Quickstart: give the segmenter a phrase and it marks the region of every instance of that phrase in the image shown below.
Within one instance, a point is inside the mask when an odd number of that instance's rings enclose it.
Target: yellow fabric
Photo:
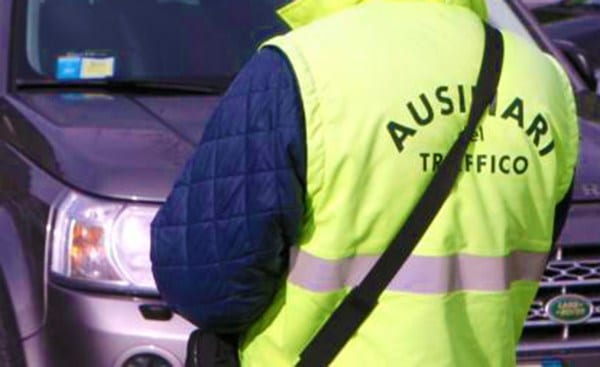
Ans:
[[[378,1],[376,0],[295,0],[278,10],[280,17],[293,29],[310,23],[321,18],[332,14],[357,4],[369,1]],[[487,8],[484,0],[391,0],[394,1],[426,1],[457,5],[468,8],[475,12],[481,19],[487,19]]]
[[[384,292],[376,310],[340,353],[332,365],[336,367],[366,367],[375,366],[430,367],[506,367],[515,365],[515,349],[529,304],[538,287],[534,282],[519,282],[514,284],[509,292],[496,293],[474,292],[456,292],[446,295],[409,295],[405,293]],[[313,324],[322,325],[344,292],[314,293],[288,283],[276,297],[276,303],[257,324],[247,338],[241,356],[243,366],[291,366],[296,363],[298,355],[315,331]]]
[[[359,255],[382,254],[412,209],[433,175],[434,157],[445,154],[466,123],[471,87],[475,85],[483,50],[483,28],[479,17],[463,7],[432,2],[369,1],[329,16],[268,42],[287,54],[298,79],[305,116],[307,139],[307,210],[299,247],[317,258],[334,260]],[[556,62],[514,35],[504,31],[505,55],[496,106],[482,121],[477,137],[471,144],[455,188],[414,252],[422,256],[445,256],[460,254],[502,257],[515,250],[545,253],[550,249],[555,206],[564,196],[572,179],[578,148],[578,131],[574,100],[568,79]],[[527,311],[537,288],[536,282],[519,281],[503,292],[460,291],[447,294],[419,294],[386,291],[373,313],[335,360],[337,366],[514,366],[515,349]],[[287,366],[295,363],[298,355],[348,291],[316,292],[288,283],[281,288],[272,306],[250,330],[240,350],[244,366]],[[410,131],[400,143],[390,134],[389,126]],[[426,102],[430,104],[432,113],[427,113]]]

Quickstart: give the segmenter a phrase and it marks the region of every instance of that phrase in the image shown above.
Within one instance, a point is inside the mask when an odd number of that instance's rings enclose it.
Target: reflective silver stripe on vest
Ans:
[[[393,291],[399,291],[426,294],[439,294],[462,290],[499,291],[507,290],[512,282],[519,280],[539,281],[546,263],[547,254],[521,251],[516,251],[504,257],[487,257],[463,254],[445,257],[419,256],[412,255],[391,282],[387,289]],[[287,280],[303,288],[317,292],[335,291],[347,287],[352,287],[358,284],[374,264],[378,256],[363,255],[337,260],[327,260],[299,250],[295,246],[291,250],[290,273]]]

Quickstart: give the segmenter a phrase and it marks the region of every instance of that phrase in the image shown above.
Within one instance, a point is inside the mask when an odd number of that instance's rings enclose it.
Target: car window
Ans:
[[[278,2],[273,0],[224,0],[214,1],[192,0],[27,0],[26,10],[18,21],[24,23],[23,54],[19,67],[19,77],[36,77],[60,79],[84,79],[105,78],[146,80],[163,79],[180,79],[232,77],[248,59],[262,41],[276,34],[285,32],[287,27],[275,12]]]

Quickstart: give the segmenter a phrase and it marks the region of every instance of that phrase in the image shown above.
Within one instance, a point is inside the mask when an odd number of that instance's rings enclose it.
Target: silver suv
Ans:
[[[274,11],[280,0],[0,0],[0,366],[181,367],[184,359],[186,340],[193,326],[170,311],[159,298],[150,273],[148,225],[159,205],[163,202],[183,164],[201,137],[203,126],[230,80],[263,40],[287,30]],[[548,268],[542,287],[530,314],[518,353],[524,364],[535,365],[573,361],[575,366],[600,359],[589,355],[600,348],[600,291],[600,224],[600,125],[590,121],[599,114],[597,96],[588,93],[575,69],[547,39],[519,1],[487,0],[492,24],[513,31],[557,57],[566,66],[581,101],[582,154],[575,189],[575,202],[559,248]]]

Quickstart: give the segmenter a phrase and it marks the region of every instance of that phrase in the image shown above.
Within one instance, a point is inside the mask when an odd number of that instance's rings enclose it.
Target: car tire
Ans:
[[[12,304],[3,274],[0,271],[0,365],[3,367],[25,367],[26,365],[20,336]]]

